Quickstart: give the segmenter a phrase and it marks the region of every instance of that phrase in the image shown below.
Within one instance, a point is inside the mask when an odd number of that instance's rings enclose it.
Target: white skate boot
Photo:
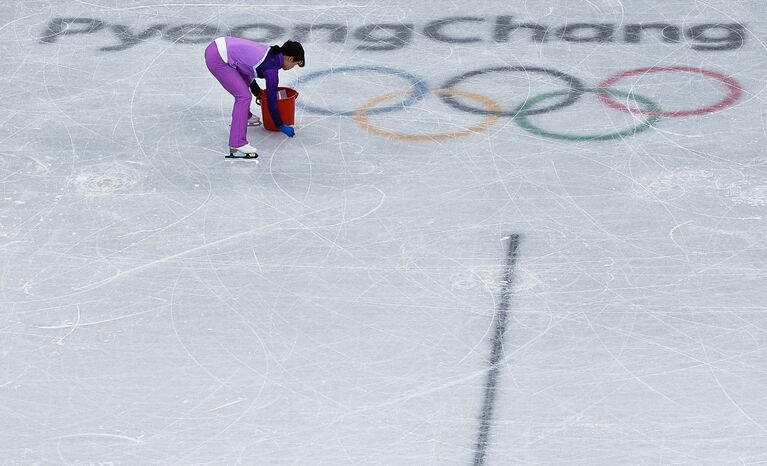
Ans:
[[[257,159],[258,157],[257,149],[249,144],[244,145],[239,147],[229,147],[229,154],[226,158]]]
[[[256,115],[252,115],[248,120],[247,126],[252,127],[262,126],[262,122],[259,116]],[[229,124],[230,128],[231,126],[231,121]]]
[[[261,126],[262,124],[261,119],[256,115],[251,116],[248,121],[248,126],[253,127]]]

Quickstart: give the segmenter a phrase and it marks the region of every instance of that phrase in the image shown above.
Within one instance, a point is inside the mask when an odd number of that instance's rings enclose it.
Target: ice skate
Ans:
[[[255,127],[262,126],[262,122],[259,116],[256,115],[252,115],[248,120],[247,126],[251,127]],[[231,123],[229,125],[231,128]]]
[[[248,144],[238,147],[230,147],[229,151],[229,155],[226,156],[226,158],[255,159],[258,158],[258,154],[256,148]]]

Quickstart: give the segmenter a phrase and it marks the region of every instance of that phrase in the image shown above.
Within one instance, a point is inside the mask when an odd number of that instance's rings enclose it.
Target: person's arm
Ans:
[[[256,102],[259,106],[261,103],[260,99],[261,97],[261,89],[255,79],[254,79],[249,86],[252,93],[255,96]]]
[[[249,86],[253,95],[255,96],[259,96],[261,89],[255,79],[253,79]]]
[[[277,127],[279,128],[283,126],[283,122],[280,115],[277,103],[277,90],[279,81],[278,74],[278,70],[274,69],[268,69],[263,72],[266,83],[267,102],[270,116]]]

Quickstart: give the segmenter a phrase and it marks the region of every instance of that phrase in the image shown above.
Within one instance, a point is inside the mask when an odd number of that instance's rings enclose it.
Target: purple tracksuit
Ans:
[[[215,40],[205,49],[205,59],[208,69],[228,92],[234,96],[235,101],[232,113],[232,118],[229,141],[229,147],[239,147],[247,144],[247,123],[252,114],[250,110],[252,95],[249,87],[251,82],[257,77],[266,79],[267,102],[270,114],[275,124],[279,127],[283,124],[277,105],[278,70],[282,68],[283,62],[283,54],[274,55],[270,51],[268,45],[254,42],[246,39],[231,37],[223,37]]]

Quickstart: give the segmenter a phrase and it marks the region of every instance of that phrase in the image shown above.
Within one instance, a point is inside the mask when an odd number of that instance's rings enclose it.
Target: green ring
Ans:
[[[532,124],[528,118],[527,111],[540,102],[548,99],[565,95],[572,91],[566,90],[561,91],[556,91],[539,95],[528,100],[517,108],[514,120],[524,129],[531,133],[553,139],[571,141],[606,141],[631,136],[646,130],[653,126],[660,118],[658,115],[646,115],[645,121],[632,128],[623,131],[598,135],[569,135],[547,131]],[[632,93],[628,93],[611,89],[590,88],[582,90],[583,92],[594,93],[606,93],[615,96],[630,97],[635,99],[646,107],[646,109],[654,113],[662,111],[657,104],[649,99]]]

